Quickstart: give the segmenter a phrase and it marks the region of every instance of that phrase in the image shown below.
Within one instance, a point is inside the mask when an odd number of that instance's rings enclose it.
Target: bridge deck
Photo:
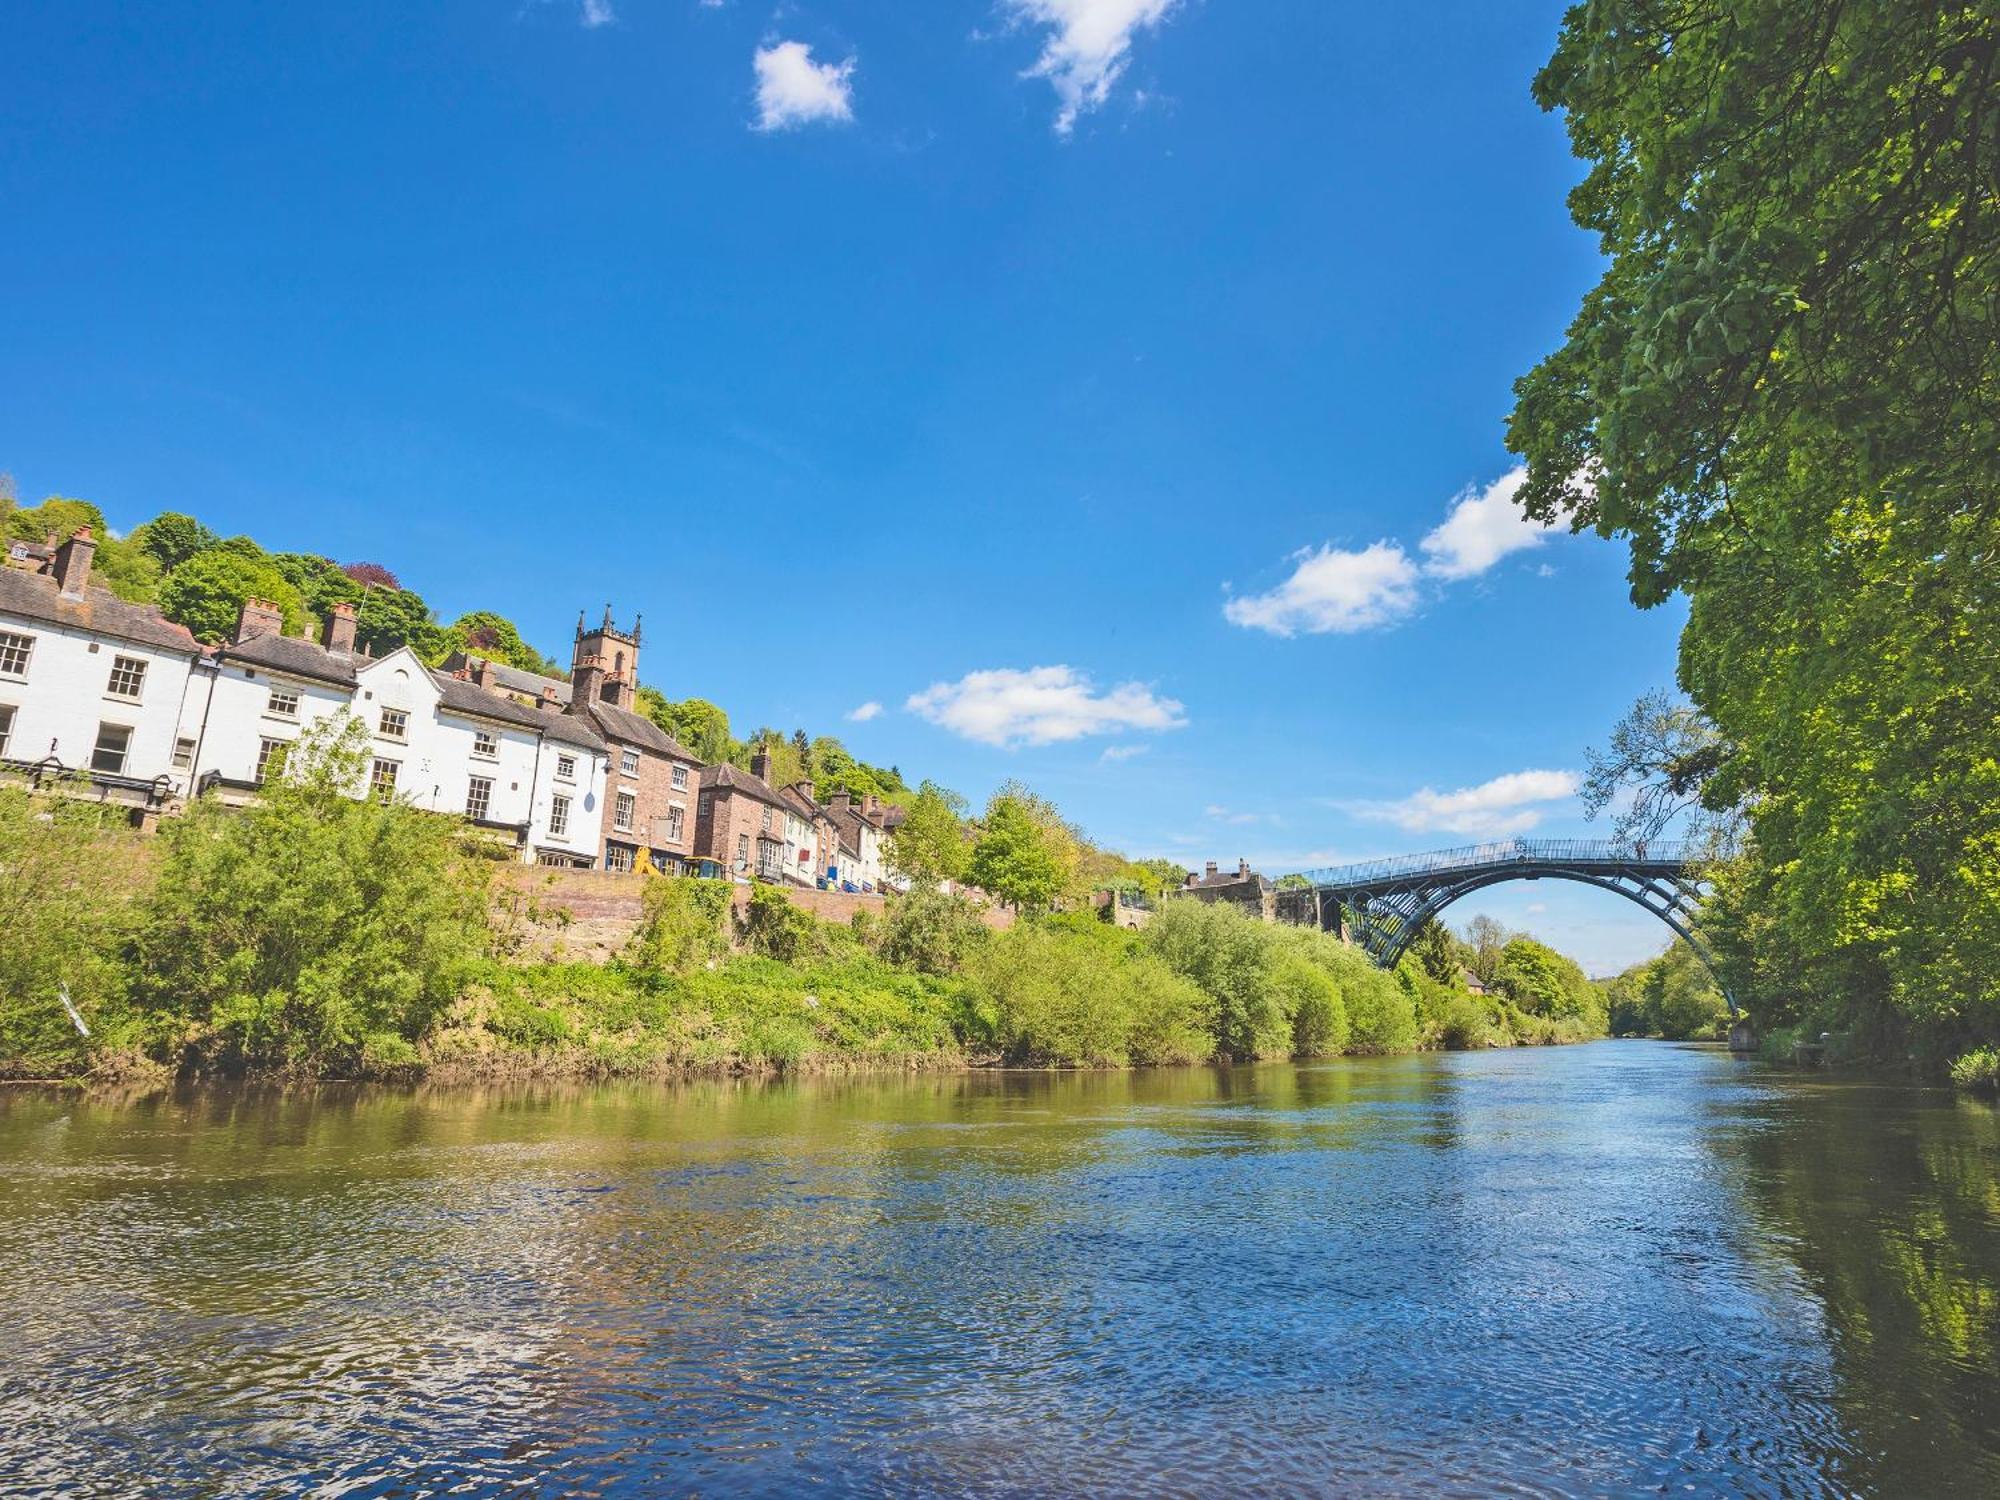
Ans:
[[[1426,853],[1402,856],[1304,872],[1306,880],[1317,889],[1358,889],[1415,878],[1514,866],[1614,866],[1674,873],[1709,856],[1707,845],[1687,840],[1637,841],[1558,839],[1508,839]]]

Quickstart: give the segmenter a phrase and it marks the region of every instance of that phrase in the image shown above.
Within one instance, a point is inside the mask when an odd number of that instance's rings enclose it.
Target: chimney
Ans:
[[[323,644],[330,653],[348,656],[354,655],[356,631],[356,606],[342,600],[332,604],[323,631]]]
[[[1242,880],[1247,880],[1251,874],[1251,870],[1247,860],[1239,858],[1238,878]]]
[[[232,640],[232,644],[240,644],[259,637],[281,635],[283,624],[282,612],[277,604],[266,600],[253,598],[244,600]]]
[[[750,772],[752,776],[768,782],[770,770],[770,759],[768,749],[761,743],[752,753],[750,764]]]
[[[851,794],[844,790],[834,794],[830,800],[829,805],[834,808],[845,811],[851,807],[852,801]]]
[[[809,777],[800,780],[796,785],[798,791],[808,803],[814,803],[814,783]]]
[[[83,597],[90,575],[96,546],[89,527],[80,527],[55,550],[54,571],[62,597],[74,599]]]
[[[1205,878],[1212,881],[1217,876],[1218,870],[1218,866],[1216,861],[1211,860],[1205,863]]]
[[[881,804],[878,796],[872,793],[864,795],[862,811],[864,816],[872,820],[880,815]]]
[[[574,662],[571,682],[572,690],[569,708],[571,713],[579,714],[600,698],[606,675],[606,663],[602,655],[579,655]]]
[[[497,676],[492,659],[486,658],[475,661],[472,670],[473,674],[472,679],[481,690],[492,691],[497,687]]]
[[[558,695],[556,688],[551,684],[545,684],[541,691],[539,706],[542,710],[557,713],[562,712],[564,707]]]

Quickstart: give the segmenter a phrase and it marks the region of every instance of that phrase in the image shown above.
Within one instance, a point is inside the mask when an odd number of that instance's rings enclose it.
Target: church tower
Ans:
[[[637,616],[629,632],[621,631],[614,624],[611,606],[607,603],[600,626],[588,628],[581,613],[578,619],[573,653],[571,708],[576,712],[596,701],[631,712],[635,708],[641,628]]]

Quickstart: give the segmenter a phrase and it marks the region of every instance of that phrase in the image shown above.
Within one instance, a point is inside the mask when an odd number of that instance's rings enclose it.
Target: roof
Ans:
[[[103,589],[88,586],[81,598],[64,598],[56,577],[14,568],[0,568],[0,612],[194,656],[201,648],[186,628],[166,620],[154,606],[130,603]]]
[[[1260,873],[1253,871],[1246,874],[1238,870],[1231,870],[1211,876],[1205,876],[1189,879],[1186,889],[1219,890],[1234,886],[1255,886],[1261,890],[1271,888],[1272,883]]]
[[[829,811],[806,795],[801,789],[802,784],[796,783],[778,789],[778,796],[788,809],[808,821],[821,820],[832,821]]]
[[[440,690],[442,706],[453,712],[511,724],[542,733],[551,740],[601,751],[604,743],[588,725],[569,715],[527,707],[479,688],[476,684],[440,671],[433,671],[429,674]]]
[[[705,792],[736,792],[783,810],[789,810],[783,798],[762,779],[724,762],[703,769],[700,780],[701,790]]]
[[[367,658],[332,652],[314,641],[275,634],[255,636],[243,642],[223,645],[215,652],[219,659],[246,662],[273,670],[352,688],[357,684],[357,664]]]
[[[584,704],[579,715],[590,719],[605,739],[639,747],[667,757],[699,766],[699,758],[649,719],[639,714],[599,701]]]
[[[546,696],[545,689],[554,688],[553,695],[558,702],[569,704],[572,695],[571,684],[567,679],[547,676],[511,666],[496,659],[455,651],[443,664],[448,671],[461,668],[476,669],[482,662],[490,666],[496,686],[537,699]]]

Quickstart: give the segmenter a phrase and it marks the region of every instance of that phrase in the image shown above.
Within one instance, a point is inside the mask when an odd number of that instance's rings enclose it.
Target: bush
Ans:
[[[1282,957],[1272,978],[1279,1002],[1291,1016],[1293,1030],[1292,1053],[1300,1058],[1338,1055],[1347,1045],[1349,1030],[1348,1015],[1338,986],[1329,974],[1299,954]]]
[[[1195,1061],[1210,1053],[1210,1002],[1199,989],[1104,928],[1104,937],[1055,925],[1025,922],[981,947],[967,965],[966,975],[978,1000],[984,1034],[1007,1062],[1022,1065],[1096,1066]]]
[[[629,950],[629,959],[635,966],[656,973],[683,974],[723,957],[729,951],[726,927],[733,887],[726,881],[683,878],[663,878],[647,880],[642,888],[642,918]]]
[[[1198,986],[1214,1003],[1214,1037],[1218,1053],[1240,1060],[1289,1056],[1293,1045],[1293,1018],[1286,1004],[1290,997],[1275,981],[1283,943],[1279,929],[1251,920],[1232,906],[1183,899],[1167,901],[1142,934],[1148,950],[1176,973]]]
[[[2000,1047],[1984,1046],[1961,1055],[1950,1065],[1950,1076],[1954,1085],[1967,1091],[1991,1095],[2000,1095]]]
[[[738,936],[749,952],[781,962],[792,963],[826,956],[833,940],[830,931],[811,914],[790,902],[779,887],[760,883],[751,887],[748,904],[737,919]]]
[[[921,973],[943,976],[958,973],[972,951],[987,938],[987,930],[970,902],[960,895],[949,895],[933,887],[918,887],[891,901],[873,936],[876,950],[886,962]]]
[[[368,748],[367,730],[345,713],[305,733],[259,805],[237,812],[206,801],[167,825],[162,837],[165,858],[136,943],[139,994],[149,1008],[154,1047],[171,1050],[183,1044],[232,1068],[253,1064],[326,1071],[361,1063],[365,1040],[391,1035],[414,1041],[452,1003],[488,946],[483,867],[460,855],[455,822],[396,803],[350,798]]]

